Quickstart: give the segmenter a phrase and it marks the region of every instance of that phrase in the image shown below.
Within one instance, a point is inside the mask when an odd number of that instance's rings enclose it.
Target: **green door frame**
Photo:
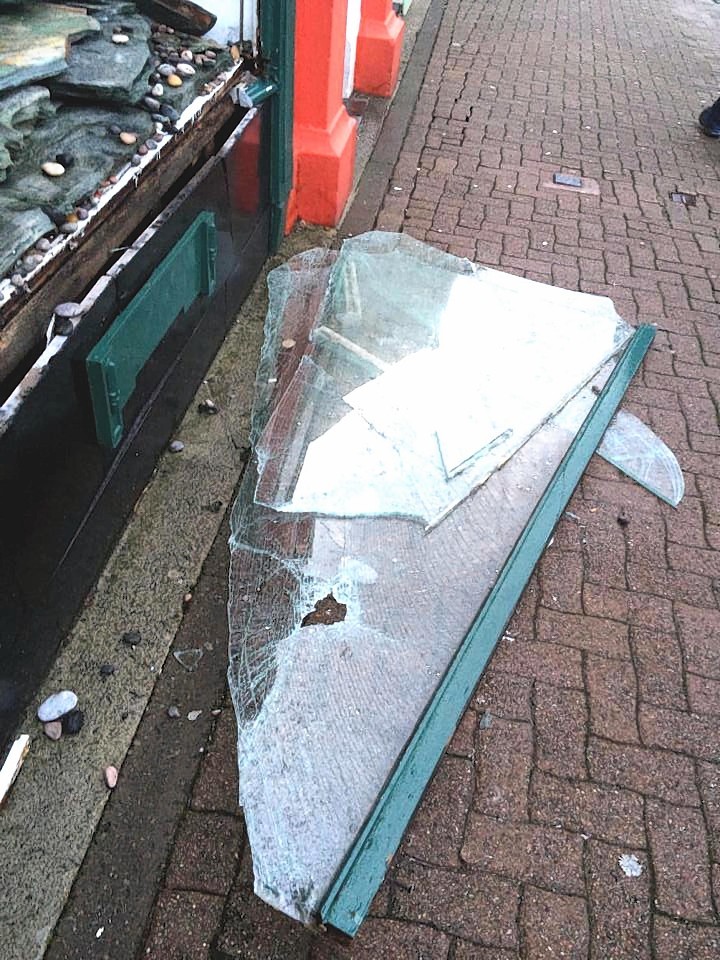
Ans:
[[[270,100],[270,198],[271,205],[270,244],[271,252],[276,251],[284,235],[288,197],[292,185],[293,169],[293,115],[295,24],[295,0],[260,0],[260,53],[264,66],[265,79],[272,85]]]

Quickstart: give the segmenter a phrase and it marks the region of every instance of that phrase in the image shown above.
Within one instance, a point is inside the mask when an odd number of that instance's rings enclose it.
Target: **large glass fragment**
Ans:
[[[684,478],[676,457],[663,441],[645,424],[631,413],[619,410],[597,450],[600,455],[670,505],[678,506],[684,494]]]
[[[254,457],[243,480],[232,516],[229,678],[238,717],[240,793],[253,853],[256,893],[289,915],[309,922],[509,554],[594,400],[631,332],[607,299],[556,289],[474,266],[399,235],[373,233],[346,242],[340,254],[318,250],[299,256],[270,275],[270,304],[253,416]]]

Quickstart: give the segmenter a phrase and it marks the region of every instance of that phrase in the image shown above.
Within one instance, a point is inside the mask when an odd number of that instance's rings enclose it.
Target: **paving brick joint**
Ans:
[[[720,956],[720,432],[720,253],[720,144],[700,136],[694,118],[717,94],[717,42],[720,8],[699,0],[447,0],[430,61],[376,224],[379,229],[400,230],[449,252],[539,281],[611,297],[626,320],[657,323],[657,341],[628,393],[626,407],[644,419],[675,450],[685,474],[686,498],[675,511],[595,457],[568,507],[437,771],[355,943],[305,932],[252,897],[250,862],[234,797],[234,756],[225,718],[205,758],[152,919],[143,956],[168,960],[207,958],[498,960],[556,958],[603,960],[709,960]],[[597,190],[553,189],[556,172],[595,182]],[[643,873],[628,877],[619,864],[622,856],[635,856]],[[672,201],[677,191],[696,196],[694,206]]]

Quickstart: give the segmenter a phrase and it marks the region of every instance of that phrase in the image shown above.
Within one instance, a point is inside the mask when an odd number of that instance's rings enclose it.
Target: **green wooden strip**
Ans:
[[[352,936],[356,933],[383,878],[389,863],[442,754],[456,727],[485,666],[517,603],[544,548],[654,337],[654,327],[641,325],[636,331],[546,489],[501,572],[497,582],[480,611],[445,675],[321,906],[321,917],[324,922]]]
[[[293,178],[293,129],[295,0],[264,0],[260,5],[260,32],[266,77],[277,87],[277,93],[270,100],[269,134],[270,140],[269,186],[270,198],[270,252],[276,251],[284,235],[288,200]]]
[[[217,241],[214,215],[206,211],[199,214],[191,225],[156,269],[143,287],[116,319],[110,329],[98,342],[85,359],[98,441],[108,449],[116,448],[124,431],[123,410],[135,388],[136,378],[179,314],[189,308],[199,296],[208,296],[215,288],[215,268]]]

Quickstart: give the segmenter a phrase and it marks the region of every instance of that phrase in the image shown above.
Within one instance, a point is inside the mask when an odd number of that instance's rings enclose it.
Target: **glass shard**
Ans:
[[[602,457],[666,502],[675,507],[679,504],[684,494],[684,478],[676,457],[663,441],[646,425],[631,413],[619,410],[607,431],[597,451]]]

